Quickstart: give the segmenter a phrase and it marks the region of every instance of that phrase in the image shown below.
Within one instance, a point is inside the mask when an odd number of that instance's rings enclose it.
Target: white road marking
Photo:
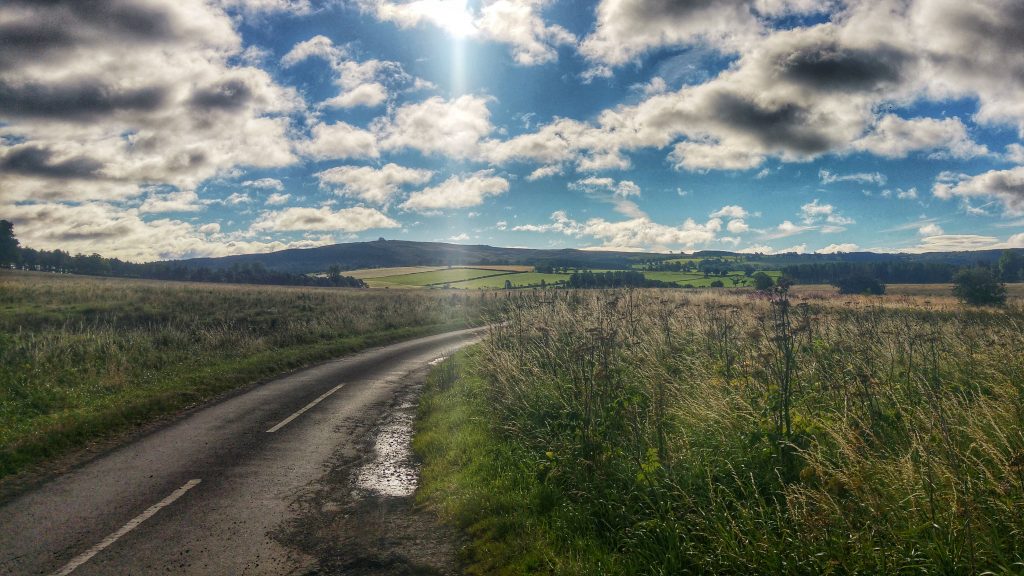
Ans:
[[[73,559],[58,571],[52,576],[66,576],[85,563],[98,553],[154,515],[161,509],[169,505],[200,483],[201,479],[191,479],[181,487],[131,520],[119,529],[94,546]]]
[[[346,384],[342,383],[329,390],[281,422],[266,431],[268,433],[272,433],[277,431],[305,412],[307,411],[345,385]]]

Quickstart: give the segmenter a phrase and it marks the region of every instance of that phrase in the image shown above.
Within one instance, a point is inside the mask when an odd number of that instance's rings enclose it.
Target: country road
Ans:
[[[480,328],[417,339],[344,357],[278,378],[193,412],[129,444],[119,447],[0,505],[0,574],[113,574],[219,574],[443,573],[448,551],[430,542],[444,531],[407,518],[384,518],[389,514],[402,515],[412,508],[407,448],[415,398],[429,362],[480,337]],[[394,557],[404,544],[426,559]],[[388,504],[389,496],[399,497],[398,504]],[[404,565],[390,571],[388,563]],[[359,550],[368,546],[385,550]]]

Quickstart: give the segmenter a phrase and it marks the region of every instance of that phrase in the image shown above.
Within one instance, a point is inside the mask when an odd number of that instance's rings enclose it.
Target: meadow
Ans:
[[[532,266],[480,266],[376,268],[348,271],[343,273],[363,280],[373,287],[401,288],[425,287],[479,290],[504,289],[507,280],[513,288],[529,288],[555,284],[569,280],[570,272],[536,272]],[[753,280],[742,271],[733,271],[724,276],[708,275],[698,272],[638,270],[648,279],[674,283],[679,287],[698,288],[707,288],[717,281],[728,287],[753,287]],[[777,271],[765,271],[775,280],[782,274]],[[686,259],[698,263],[701,259]],[[607,270],[593,270],[601,273]]]
[[[1004,309],[960,306],[946,291],[918,296],[903,290],[883,297],[841,296],[820,288],[768,296],[751,292],[654,290],[517,292],[510,294],[484,342],[435,370],[421,404],[414,446],[425,462],[419,500],[468,532],[472,540],[465,557],[470,574],[1016,574],[1024,572],[1024,303],[1016,296]]]
[[[0,476],[203,401],[231,389],[301,366],[371,346],[478,323],[484,299],[478,294],[446,292],[252,286],[149,281],[6,271],[0,271]]]

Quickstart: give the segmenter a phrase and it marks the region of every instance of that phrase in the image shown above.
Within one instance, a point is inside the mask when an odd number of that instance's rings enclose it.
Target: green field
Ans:
[[[499,289],[504,288],[506,280],[510,281],[514,288],[539,286],[542,279],[547,285],[552,285],[557,282],[567,280],[570,275],[566,274],[526,272],[486,277],[451,284],[451,288],[472,289]]]
[[[508,271],[479,268],[452,268],[429,271],[372,278],[367,280],[372,287],[378,285],[385,286],[389,285],[412,286],[434,286],[486,277],[512,274]]]
[[[515,288],[538,287],[542,280],[549,286],[569,279],[571,273],[546,273],[519,271],[511,267],[500,269],[460,267],[418,271],[414,268],[396,268],[394,274],[388,274],[389,269],[360,274],[371,287],[435,287],[446,286],[453,289],[504,289],[507,280]],[[744,287],[753,285],[752,280],[740,271],[731,272],[726,276],[706,276],[700,272],[644,271],[644,276],[650,279],[674,283],[681,287],[687,285],[697,288],[707,288],[716,280],[721,280],[726,287]],[[764,271],[770,276],[777,279],[781,273],[777,271]],[[593,270],[593,272],[606,272],[610,270]]]

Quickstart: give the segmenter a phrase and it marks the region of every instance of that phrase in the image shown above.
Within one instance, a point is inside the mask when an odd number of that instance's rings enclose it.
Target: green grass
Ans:
[[[513,288],[539,286],[543,279],[548,285],[552,285],[559,281],[566,281],[571,274],[563,274],[528,272],[510,274],[482,278],[450,284],[452,288],[475,289],[499,289],[504,288],[506,280],[511,281]]]
[[[452,268],[432,271],[373,278],[369,281],[374,284],[387,285],[416,286],[424,286],[439,285],[492,276],[505,275],[511,273],[506,271],[471,268]]]
[[[89,442],[209,399],[224,391],[295,368],[363,348],[455,328],[479,321],[478,309],[487,303],[480,296],[424,292],[215,285],[79,277],[0,271],[0,477]]]
[[[471,544],[462,551],[462,560],[468,574],[514,575],[544,573],[575,574],[600,574],[614,559],[585,537],[574,537],[569,545],[562,543],[558,525],[572,521],[572,507],[553,508],[553,495],[538,478],[546,463],[513,442],[504,441],[501,432],[487,423],[487,382],[479,376],[480,348],[472,348],[457,354],[431,372],[419,406],[413,448],[424,462],[417,494],[418,502],[433,509],[446,521],[463,529],[471,538]],[[453,370],[461,375],[453,379]]]
[[[521,291],[504,300],[505,309],[480,347],[461,361],[460,378],[433,383],[424,400],[415,444],[425,463],[420,500],[467,530],[473,540],[466,560],[477,573],[632,574],[1020,574],[1024,567],[1024,310],[1019,299],[1001,310],[964,308],[947,297],[806,295],[808,299],[766,299],[719,291],[631,290],[627,291],[553,291],[540,299]]]

